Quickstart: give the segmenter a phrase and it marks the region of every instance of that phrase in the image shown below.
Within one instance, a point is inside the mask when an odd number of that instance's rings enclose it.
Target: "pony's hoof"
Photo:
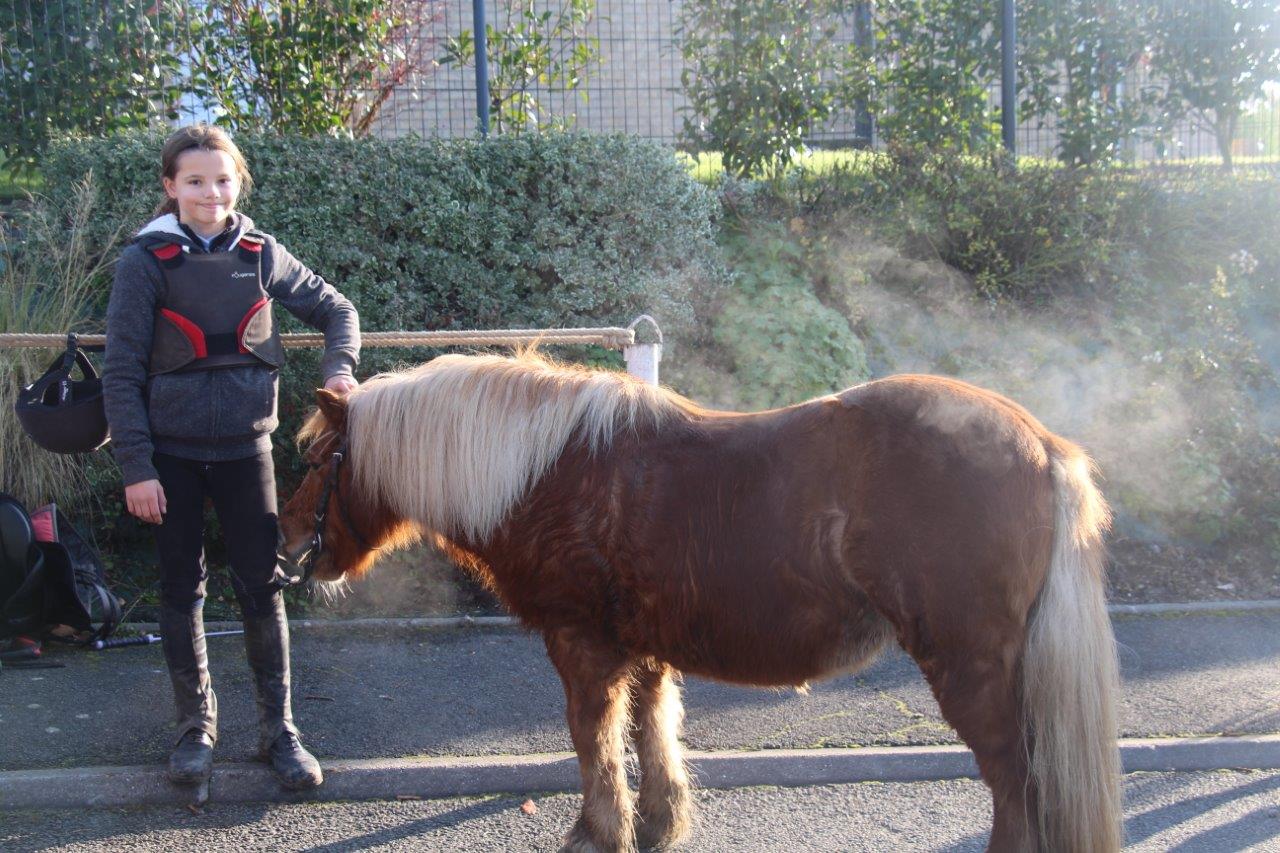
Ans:
[[[674,847],[688,838],[692,828],[692,806],[687,793],[683,797],[677,798],[675,802],[663,802],[659,806],[646,808],[642,805],[638,810],[635,832],[638,846],[645,849],[665,850]]]
[[[624,839],[614,843],[603,843],[593,838],[584,820],[580,818],[572,829],[563,839],[560,853],[635,853],[636,848],[632,839]]]

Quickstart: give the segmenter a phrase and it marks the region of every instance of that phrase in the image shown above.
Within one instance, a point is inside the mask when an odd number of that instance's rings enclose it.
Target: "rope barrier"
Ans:
[[[405,331],[367,332],[361,333],[362,347],[428,347],[482,345],[515,346],[522,344],[596,344],[612,349],[620,349],[635,342],[635,331],[630,328],[603,327],[574,329],[513,329],[507,330]],[[67,339],[65,334],[0,333],[0,349],[29,347],[64,348]],[[323,335],[315,333],[292,333],[280,335],[285,348],[319,347],[324,345]],[[100,346],[106,343],[105,335],[78,335],[79,343],[84,346]]]

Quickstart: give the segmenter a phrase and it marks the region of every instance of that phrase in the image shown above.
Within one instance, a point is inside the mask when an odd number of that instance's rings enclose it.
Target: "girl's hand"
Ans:
[[[351,376],[344,374],[338,374],[329,378],[324,385],[325,389],[343,396],[358,387],[358,382]]]
[[[157,478],[132,484],[126,487],[125,492],[127,508],[131,514],[143,521],[155,524],[161,524],[167,508],[167,503],[163,488]]]

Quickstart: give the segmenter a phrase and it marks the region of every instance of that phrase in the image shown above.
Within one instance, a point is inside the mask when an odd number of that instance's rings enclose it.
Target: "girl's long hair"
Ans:
[[[161,177],[172,179],[176,176],[178,159],[184,152],[195,149],[224,152],[233,160],[241,186],[239,199],[243,199],[252,190],[252,179],[242,153],[224,129],[203,123],[197,123],[181,128],[169,136],[163,147],[161,155]],[[166,196],[152,214],[157,216],[169,213],[178,214],[177,200]]]

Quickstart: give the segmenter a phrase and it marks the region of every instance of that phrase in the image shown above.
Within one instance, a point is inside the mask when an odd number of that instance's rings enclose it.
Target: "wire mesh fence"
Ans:
[[[478,133],[475,0],[115,0],[5,0],[0,3],[0,72],[6,153],[38,148],[50,135],[65,131],[96,133],[134,125],[207,119],[244,127],[256,122],[306,131],[345,129],[387,136],[466,136]],[[1142,161],[1209,157],[1280,158],[1280,6],[1273,0],[1150,0],[1146,1],[1019,0],[1017,150],[1030,155],[1063,156],[1082,132],[1106,132],[1123,159]],[[681,146],[691,143],[683,128],[690,114],[680,27],[683,7],[702,0],[482,0],[489,27],[487,51],[491,132],[510,133],[551,127],[637,135]],[[985,15],[954,55],[975,57],[951,77],[987,93],[977,125],[1000,139],[1000,0],[974,7],[955,0],[848,0],[830,6],[840,18],[834,42],[839,50],[866,52],[879,79],[871,94],[806,130],[809,145],[835,147],[882,144],[912,129],[895,123],[948,58],[947,47],[961,30],[946,15]],[[924,27],[936,49],[927,66],[915,66],[893,47],[893,27],[908,6],[925,9]],[[1152,48],[1160,40],[1179,47],[1184,66],[1215,62],[1208,79],[1177,80],[1176,51]],[[1257,44],[1248,44],[1237,25],[1203,26],[1223,9],[1252,21]],[[342,104],[342,111],[310,115],[300,91]],[[1175,110],[1170,92],[1178,82],[1188,95]],[[1240,64],[1248,49],[1258,56],[1251,68]],[[1238,107],[1234,116],[1222,116],[1224,102]]]

